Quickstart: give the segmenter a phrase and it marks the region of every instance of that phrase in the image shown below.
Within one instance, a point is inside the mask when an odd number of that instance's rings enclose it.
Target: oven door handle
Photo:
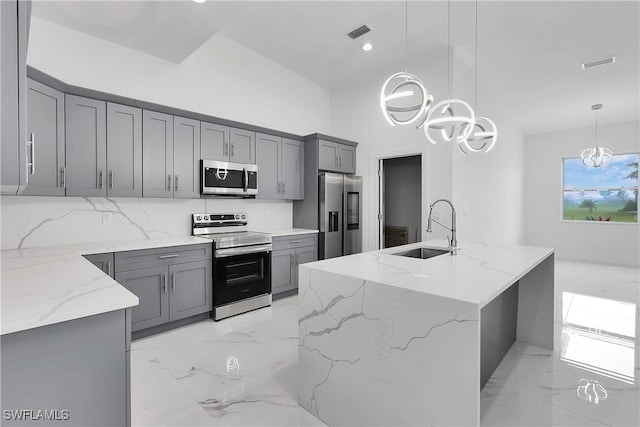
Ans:
[[[265,252],[271,252],[272,248],[272,244],[267,244],[263,245],[257,245],[245,247],[241,247],[224,249],[219,249],[215,251],[215,257],[220,258],[238,255]]]

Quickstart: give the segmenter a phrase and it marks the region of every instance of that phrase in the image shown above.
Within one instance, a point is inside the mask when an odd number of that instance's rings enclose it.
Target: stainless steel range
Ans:
[[[246,213],[238,213],[214,214],[192,214],[193,235],[206,238],[210,238],[213,242],[214,255],[213,262],[213,318],[218,320],[238,314],[271,305],[271,260],[272,240],[270,234],[247,231],[248,227],[248,217]]]

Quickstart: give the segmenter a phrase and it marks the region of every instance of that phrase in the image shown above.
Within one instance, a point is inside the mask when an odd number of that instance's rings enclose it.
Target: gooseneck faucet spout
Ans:
[[[457,255],[456,223],[456,212],[452,202],[447,199],[438,199],[430,205],[430,209],[427,224],[427,232],[432,232],[432,221],[435,222],[451,232],[452,233],[449,248],[451,255]],[[445,202],[449,204],[451,208],[452,212],[452,217],[451,228],[447,227],[436,220],[432,218],[432,212],[435,205],[440,202]]]

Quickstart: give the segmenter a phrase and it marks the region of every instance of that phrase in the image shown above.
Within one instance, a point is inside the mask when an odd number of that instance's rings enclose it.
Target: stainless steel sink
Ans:
[[[450,251],[445,249],[430,248],[426,247],[420,247],[422,248],[417,248],[406,251],[398,252],[389,254],[392,255],[410,257],[424,259],[428,259],[433,257],[450,253]]]

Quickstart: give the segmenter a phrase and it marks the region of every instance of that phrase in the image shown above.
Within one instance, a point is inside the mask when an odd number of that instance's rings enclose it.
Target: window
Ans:
[[[638,153],[614,155],[608,163],[599,168],[587,167],[583,165],[581,158],[563,158],[563,219],[570,221],[592,221],[638,223],[637,207],[638,203]]]

